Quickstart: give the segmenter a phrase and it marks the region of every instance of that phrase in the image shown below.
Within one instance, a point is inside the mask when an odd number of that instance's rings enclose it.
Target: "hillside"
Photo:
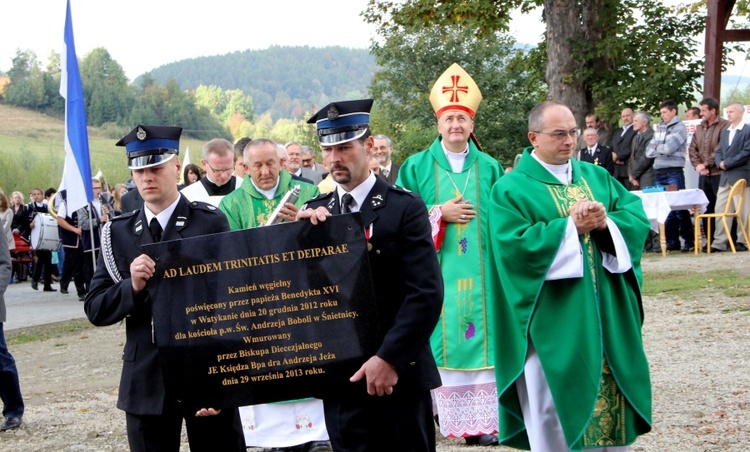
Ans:
[[[65,156],[63,137],[64,119],[52,117],[32,111],[0,104],[0,188],[7,193],[17,190],[24,194],[25,201],[28,202],[28,194],[34,187],[46,188],[59,186],[61,180]],[[125,181],[130,177],[124,148],[114,146],[116,142],[130,130],[106,130],[89,127],[89,143],[92,174],[101,169],[107,181],[112,184]],[[200,153],[204,142],[197,140],[181,140],[181,157],[188,146],[191,150],[191,161],[194,163],[200,160]]]
[[[193,89],[200,85],[216,85],[226,90],[239,89],[253,97],[256,113],[271,112],[274,120],[283,117],[303,119],[312,106],[322,106],[333,100],[366,97],[371,79],[376,69],[375,61],[367,49],[353,49],[341,47],[286,47],[274,46],[264,50],[249,50],[213,56],[194,58],[166,64],[150,71],[150,75],[162,85],[173,77],[183,89]]]

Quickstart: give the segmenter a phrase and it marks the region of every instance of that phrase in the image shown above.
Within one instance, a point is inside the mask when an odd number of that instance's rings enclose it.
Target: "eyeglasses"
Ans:
[[[579,137],[581,133],[580,129],[576,128],[569,131],[558,130],[553,132],[531,131],[534,133],[546,134],[557,140],[561,140],[568,137],[575,139]]]
[[[210,164],[207,163],[207,166],[215,173],[223,173],[230,172],[234,171],[234,167],[224,168],[226,169],[217,169],[213,168]]]
[[[389,149],[391,147],[389,146],[378,146],[380,147],[375,146],[374,149],[374,150],[379,151],[385,151]]]
[[[302,159],[302,163],[305,164],[313,163],[312,162],[312,158],[307,158],[309,159]]]

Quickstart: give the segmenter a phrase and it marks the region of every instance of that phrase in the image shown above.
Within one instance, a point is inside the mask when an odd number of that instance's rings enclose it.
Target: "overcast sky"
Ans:
[[[77,54],[80,59],[96,47],[104,47],[123,68],[131,81],[145,72],[167,63],[202,56],[218,55],[248,49],[265,49],[272,45],[321,47],[335,45],[365,49],[376,35],[374,27],[366,24],[360,15],[367,5],[367,0],[210,0],[206,2],[192,2],[180,0],[70,0]],[[66,0],[6,0],[0,8],[2,15],[0,30],[0,71],[9,70],[17,49],[34,51],[44,65],[51,51],[62,52]],[[519,43],[536,44],[545,29],[539,21],[540,12],[525,14],[518,12],[512,24],[512,32]],[[744,61],[738,58],[738,64],[725,73],[742,75]],[[750,66],[743,71],[750,78]]]

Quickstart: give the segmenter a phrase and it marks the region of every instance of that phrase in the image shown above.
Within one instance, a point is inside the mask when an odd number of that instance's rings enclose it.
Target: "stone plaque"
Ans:
[[[159,349],[167,392],[182,400],[188,408],[237,406],[323,396],[341,386],[350,384],[348,378],[376,351],[379,335],[367,246],[359,213],[330,217],[319,226],[303,221],[146,245],[143,250],[156,261],[156,274],[147,284],[153,303],[154,336]]]

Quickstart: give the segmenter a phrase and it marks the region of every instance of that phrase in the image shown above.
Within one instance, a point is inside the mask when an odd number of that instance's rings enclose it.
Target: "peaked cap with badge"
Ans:
[[[462,111],[468,114],[473,119],[482,99],[482,94],[477,85],[470,75],[457,63],[453,63],[437,80],[433,86],[429,98],[434,111],[438,118],[447,111],[454,110]]]
[[[370,111],[373,104],[372,98],[359,100],[332,102],[323,108],[308,119],[307,123],[316,125],[317,134],[320,145],[331,146],[342,144],[363,137],[369,128]]]
[[[139,125],[116,143],[116,146],[125,146],[128,159],[128,167],[132,170],[142,169],[159,165],[171,160],[174,156],[179,155],[179,141],[182,130],[182,127],[162,126],[151,126]]]

